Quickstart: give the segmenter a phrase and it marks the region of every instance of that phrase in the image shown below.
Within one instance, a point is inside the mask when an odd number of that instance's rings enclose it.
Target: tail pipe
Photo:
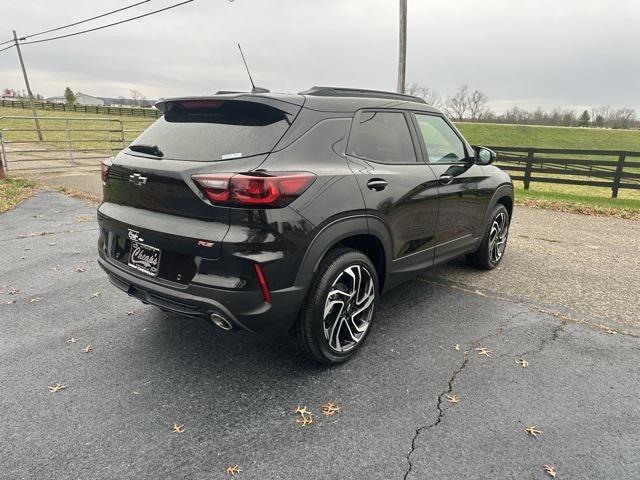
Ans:
[[[233,328],[231,323],[224,317],[221,315],[217,313],[211,313],[209,317],[212,323],[221,329],[227,331],[231,330]]]

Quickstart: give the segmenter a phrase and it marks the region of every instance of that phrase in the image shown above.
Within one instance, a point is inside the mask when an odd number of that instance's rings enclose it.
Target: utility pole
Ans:
[[[406,56],[406,37],[407,15],[407,0],[400,0],[399,5],[399,48],[398,71],[397,93],[404,93],[405,91]]]
[[[36,127],[39,140],[42,141],[43,139],[37,114],[35,107],[33,96],[30,86],[22,55],[21,53],[20,46],[17,35],[15,29],[13,32],[14,40],[21,66],[24,78],[26,89],[29,97],[31,109],[34,117]]]

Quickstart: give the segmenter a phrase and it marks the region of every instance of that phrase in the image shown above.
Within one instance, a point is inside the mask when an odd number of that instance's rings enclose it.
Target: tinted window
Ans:
[[[207,161],[214,161],[245,157],[268,152],[272,149],[289,127],[285,113],[268,105],[241,101],[195,100],[173,103],[167,112],[136,139],[132,144],[157,145],[167,159]]]
[[[452,163],[465,161],[466,157],[466,153],[463,143],[453,130],[444,119],[438,116],[415,114],[416,118],[418,122],[427,150],[429,161],[431,162]]]
[[[404,114],[397,112],[362,112],[357,118],[357,124],[355,130],[352,151],[355,156],[376,161],[399,163],[415,162],[416,159],[409,130]]]

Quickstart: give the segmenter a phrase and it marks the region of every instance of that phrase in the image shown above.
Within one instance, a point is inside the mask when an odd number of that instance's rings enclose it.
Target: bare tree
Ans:
[[[138,106],[140,105],[140,99],[144,96],[142,96],[141,92],[135,89],[131,89],[130,92],[131,97],[134,101],[135,105]]]
[[[634,109],[628,108],[622,108],[615,110],[611,116],[611,128],[621,128],[625,129],[629,128],[631,124],[635,119],[636,114]]]
[[[462,84],[453,96],[448,97],[445,103],[445,110],[448,116],[456,120],[463,120],[466,118],[468,109],[470,92],[468,85]]]
[[[434,90],[428,87],[424,87],[416,82],[405,84],[405,93],[414,96],[424,99],[427,104],[435,108],[442,108],[442,100],[439,94]]]
[[[467,107],[469,114],[469,118],[472,120],[477,120],[481,119],[486,112],[486,105],[488,98],[485,94],[476,89],[469,93],[467,103]]]

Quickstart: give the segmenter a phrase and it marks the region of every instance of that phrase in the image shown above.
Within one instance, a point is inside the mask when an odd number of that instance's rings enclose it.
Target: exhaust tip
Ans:
[[[212,313],[211,315],[210,313],[210,319],[212,323],[223,330],[228,331],[232,329],[233,328],[231,324],[227,319],[216,313]]]

